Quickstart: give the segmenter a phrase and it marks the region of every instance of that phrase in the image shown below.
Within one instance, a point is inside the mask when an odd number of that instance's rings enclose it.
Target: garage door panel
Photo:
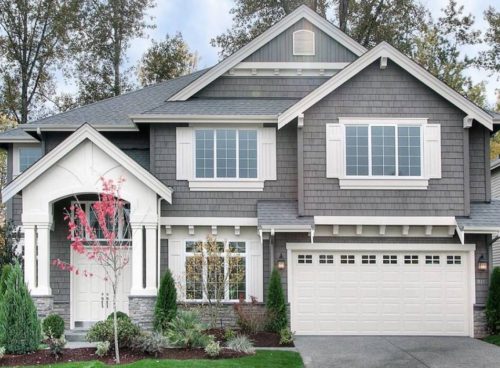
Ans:
[[[418,264],[404,264],[406,254],[393,252],[392,255],[397,254],[397,264],[382,264],[383,253],[372,252],[376,257],[376,264],[362,264],[362,253],[355,254],[355,264],[340,264],[341,255],[354,254],[345,252],[307,252],[313,256],[310,264],[297,264],[297,258],[294,252],[291,281],[293,300],[291,300],[292,328],[299,334],[342,334],[445,335],[468,335],[470,313],[468,308],[467,273],[466,256],[462,255],[460,264],[447,264],[445,253],[428,254],[439,256],[439,264],[425,264],[427,254],[418,256]],[[319,264],[319,254],[333,255],[334,264]]]

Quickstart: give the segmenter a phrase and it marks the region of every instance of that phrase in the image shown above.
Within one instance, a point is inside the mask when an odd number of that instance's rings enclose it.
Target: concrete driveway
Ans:
[[[495,346],[475,339],[462,337],[409,337],[403,336],[395,337],[369,336],[365,337],[357,336],[297,336],[295,344],[304,361],[306,368],[394,368],[398,367],[413,368],[496,368],[500,367],[500,347]]]

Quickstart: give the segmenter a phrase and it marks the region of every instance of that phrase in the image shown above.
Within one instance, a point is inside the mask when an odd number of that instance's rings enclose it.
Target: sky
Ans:
[[[147,38],[133,40],[127,54],[128,58],[128,65],[135,66],[151,44],[152,40],[162,40],[168,34],[182,33],[183,37],[193,51],[197,51],[200,57],[198,68],[202,69],[213,65],[218,62],[218,49],[210,46],[210,40],[231,27],[232,17],[230,10],[234,4],[234,0],[157,0],[157,6],[148,13],[153,17],[152,23],[156,24],[156,29],[147,29]],[[493,0],[457,0],[458,4],[464,5],[466,13],[472,13],[476,18],[476,27],[483,31],[487,29],[487,24],[482,15],[485,9],[492,5],[499,5]],[[487,72],[473,69],[468,72],[475,82],[486,81],[488,103],[493,105],[495,101],[495,88],[500,87],[500,82],[493,77],[489,77]],[[448,0],[420,0],[430,10],[434,18],[439,17],[440,9],[446,6]],[[468,54],[475,55],[477,51],[483,49],[484,45],[465,48],[463,51]],[[66,90],[73,88],[70,86],[66,86]]]

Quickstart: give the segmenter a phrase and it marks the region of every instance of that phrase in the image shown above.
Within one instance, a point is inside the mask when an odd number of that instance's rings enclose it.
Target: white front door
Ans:
[[[93,261],[88,259],[86,255],[83,255],[73,252],[73,263],[80,271],[80,275],[72,275],[72,315],[73,327],[77,328],[82,327],[86,327],[98,321],[104,320],[112,311],[112,287],[110,283],[105,281],[105,273],[102,267]],[[122,272],[117,293],[117,310],[124,312],[128,314],[128,299],[131,283],[131,268],[129,264]],[[85,276],[82,274],[83,270],[93,274],[93,276]]]
[[[299,334],[348,335],[438,335],[467,336],[471,335],[472,304],[470,290],[470,282],[469,253],[456,251],[441,252],[395,251],[319,251],[306,250],[292,252],[291,266],[291,328]]]

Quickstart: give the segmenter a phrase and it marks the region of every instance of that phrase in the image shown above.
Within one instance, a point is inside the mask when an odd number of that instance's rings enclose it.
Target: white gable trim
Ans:
[[[139,114],[137,115],[130,115],[129,117],[135,124],[146,123],[172,123],[176,124],[181,123],[193,123],[222,124],[255,124],[272,123],[277,124],[278,119],[278,115],[212,115],[166,114]]]
[[[301,19],[304,18],[317,27],[358,56],[364,53],[366,49],[324,18],[305,5],[302,5],[283,19],[245,46],[240,49],[209,70],[193,82],[171,97],[168,101],[185,101],[217,78],[225,73],[273,39],[297,22]]]
[[[5,187],[2,191],[2,199],[4,203],[13,197],[60,160],[72,150],[86,139],[88,139],[105,152],[152,190],[168,202],[172,203],[172,190],[166,186],[159,180],[141,166],[96,130],[87,123],[77,130],[50,152],[33,165]]]
[[[382,57],[387,57],[423,83],[443,97],[489,129],[492,130],[493,124],[493,118],[485,111],[444,83],[406,56],[390,45],[386,42],[382,42],[345,68],[294,105],[280,115],[278,121],[278,129],[280,129],[332,92],[356,75],[361,71],[378,59]]]

